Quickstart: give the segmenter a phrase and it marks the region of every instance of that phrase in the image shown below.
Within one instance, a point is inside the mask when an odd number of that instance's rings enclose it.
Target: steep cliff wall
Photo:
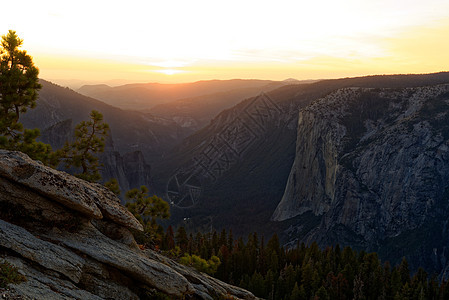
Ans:
[[[101,185],[88,183],[63,172],[56,171],[32,160],[22,153],[0,150],[0,262],[6,261],[16,267],[26,278],[25,282],[9,286],[9,290],[0,290],[3,298],[14,299],[152,299],[160,292],[174,299],[216,299],[233,296],[237,299],[256,299],[251,293],[239,288],[224,283],[181,265],[150,250],[140,251],[129,229],[142,230],[141,224],[119,203],[119,199],[111,192]]]
[[[422,265],[437,271],[444,270],[446,263],[448,240],[446,236],[449,198],[449,84],[430,87],[394,89],[347,88],[336,91],[316,101],[299,113],[296,156],[283,197],[272,217],[273,220],[281,221],[310,212],[321,219],[320,225],[299,235],[290,230],[290,241],[301,239],[305,241],[317,240],[322,245],[337,243],[378,251],[386,258],[394,260],[406,255],[415,266]]]

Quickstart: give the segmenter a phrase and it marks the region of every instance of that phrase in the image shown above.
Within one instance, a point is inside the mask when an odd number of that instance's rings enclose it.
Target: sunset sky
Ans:
[[[283,80],[290,77],[300,79],[332,78],[372,74],[421,73],[449,70],[449,0],[378,0],[374,1],[358,0],[272,1],[214,0],[164,1],[94,1],[26,1],[2,3],[1,35],[13,28],[24,41],[24,48],[33,56],[42,78],[63,84],[73,79],[90,83],[107,82],[111,83],[138,82],[186,82],[207,79],[252,78]]]

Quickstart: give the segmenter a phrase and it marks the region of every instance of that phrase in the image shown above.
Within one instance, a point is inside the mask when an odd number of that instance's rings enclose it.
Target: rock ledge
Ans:
[[[149,298],[152,293],[161,292],[175,299],[214,299],[228,297],[235,299],[257,299],[250,292],[227,284],[179,264],[150,250],[141,251],[137,246],[129,229],[142,230],[142,226],[120,203],[119,199],[109,190],[98,184],[92,184],[65,173],[49,168],[19,152],[0,150],[0,261],[7,261],[18,268],[19,272],[26,276],[27,281],[17,285],[10,285],[7,290],[2,290],[2,296],[17,299],[132,299]],[[103,233],[107,227],[107,236]]]

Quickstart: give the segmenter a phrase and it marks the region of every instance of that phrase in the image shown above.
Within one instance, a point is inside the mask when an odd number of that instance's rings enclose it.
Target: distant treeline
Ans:
[[[250,290],[257,296],[266,299],[308,299],[449,299],[449,284],[445,280],[439,281],[436,275],[430,276],[422,269],[411,275],[406,258],[398,266],[391,266],[389,262],[382,263],[376,253],[357,252],[348,247],[341,249],[338,245],[321,250],[315,242],[310,245],[298,244],[295,248],[287,249],[282,247],[276,234],[267,242],[256,234],[250,234],[246,243],[242,238],[234,239],[231,231],[205,233],[187,234],[184,228],[180,226],[175,235],[172,227],[168,227],[158,247],[165,253],[182,261],[182,257],[195,255],[209,261],[215,255],[221,260],[213,276],[228,283]]]

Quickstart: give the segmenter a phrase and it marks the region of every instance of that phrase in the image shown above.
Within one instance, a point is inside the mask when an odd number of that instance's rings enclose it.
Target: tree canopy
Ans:
[[[342,248],[338,245],[322,249],[314,242],[308,246],[300,242],[294,247],[285,248],[281,246],[278,236],[274,235],[267,243],[255,233],[249,235],[246,242],[240,237],[236,239],[224,230],[220,233],[213,231],[205,233],[188,234],[182,226],[178,228],[173,241],[173,227],[168,227],[160,248],[162,252],[184,264],[194,267],[200,271],[208,273],[221,280],[249,290],[259,297],[266,299],[290,300],[303,299],[442,299],[449,299],[449,281],[445,280],[439,281],[436,275],[428,274],[421,267],[412,275],[406,259],[392,265],[388,262],[382,262],[376,253],[368,253],[354,250],[349,247]]]

